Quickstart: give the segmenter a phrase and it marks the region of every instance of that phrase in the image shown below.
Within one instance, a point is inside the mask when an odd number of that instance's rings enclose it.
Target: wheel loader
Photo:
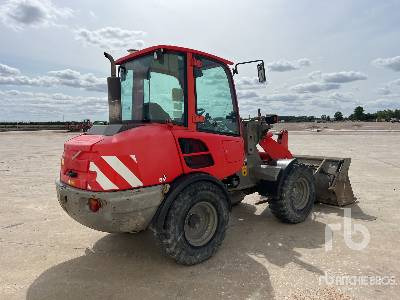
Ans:
[[[223,241],[232,207],[242,201],[245,196],[256,192],[265,197],[274,216],[285,223],[300,223],[310,215],[315,202],[344,206],[355,201],[348,175],[350,158],[299,156],[293,155],[288,147],[288,133],[285,129],[275,134],[270,129],[278,120],[277,115],[262,115],[260,109],[256,117],[245,119],[240,117],[233,76],[238,73],[238,67],[243,64],[256,63],[259,83],[266,82],[263,60],[256,60],[237,63],[231,70],[232,62],[217,56],[200,51],[176,46],[160,45],[133,52],[115,61],[110,54],[104,53],[111,66],[111,75],[107,79],[108,91],[109,121],[108,125],[95,125],[87,132],[68,140],[65,144],[61,160],[60,178],[56,182],[58,201],[67,214],[80,223],[95,230],[113,233],[133,233],[148,229],[153,230],[164,253],[180,264],[191,265],[199,263],[211,257]]]

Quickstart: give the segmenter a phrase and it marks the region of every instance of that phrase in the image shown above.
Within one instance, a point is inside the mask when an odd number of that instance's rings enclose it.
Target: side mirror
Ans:
[[[257,65],[258,75],[258,79],[260,83],[262,83],[266,82],[266,77],[264,64],[263,62]]]
[[[259,62],[259,64],[257,64],[258,76],[259,82],[262,83],[266,82],[266,78],[265,71],[264,61],[260,59],[256,60],[249,61],[241,62],[240,62],[235,65],[233,69],[233,75],[238,74],[238,66],[240,65]]]
[[[107,79],[108,93],[109,115],[109,120],[110,124],[116,124],[121,123],[122,119],[121,110],[121,85],[120,78],[118,77],[108,77]]]

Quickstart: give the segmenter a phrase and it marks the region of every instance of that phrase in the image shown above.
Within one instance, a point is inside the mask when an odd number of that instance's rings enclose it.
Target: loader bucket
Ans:
[[[354,196],[350,181],[348,176],[348,172],[351,161],[350,158],[320,157],[299,155],[295,156],[299,162],[311,167],[314,171],[314,175],[316,186],[316,194],[317,202],[338,206],[344,206],[355,202],[356,198]]]

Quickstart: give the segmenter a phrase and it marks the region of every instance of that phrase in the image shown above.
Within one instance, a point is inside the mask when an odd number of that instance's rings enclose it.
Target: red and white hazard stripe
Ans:
[[[103,156],[94,162],[90,162],[89,170],[96,173],[95,183],[96,187],[88,185],[88,189],[96,188],[97,189],[107,190],[128,189],[143,186],[142,182],[139,178],[139,171],[137,161],[135,155],[129,155],[125,156]]]

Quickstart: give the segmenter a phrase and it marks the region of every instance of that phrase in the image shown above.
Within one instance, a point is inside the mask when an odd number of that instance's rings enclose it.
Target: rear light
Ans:
[[[93,212],[97,212],[101,207],[101,203],[98,199],[92,198],[91,197],[88,201],[88,205],[90,210]]]

